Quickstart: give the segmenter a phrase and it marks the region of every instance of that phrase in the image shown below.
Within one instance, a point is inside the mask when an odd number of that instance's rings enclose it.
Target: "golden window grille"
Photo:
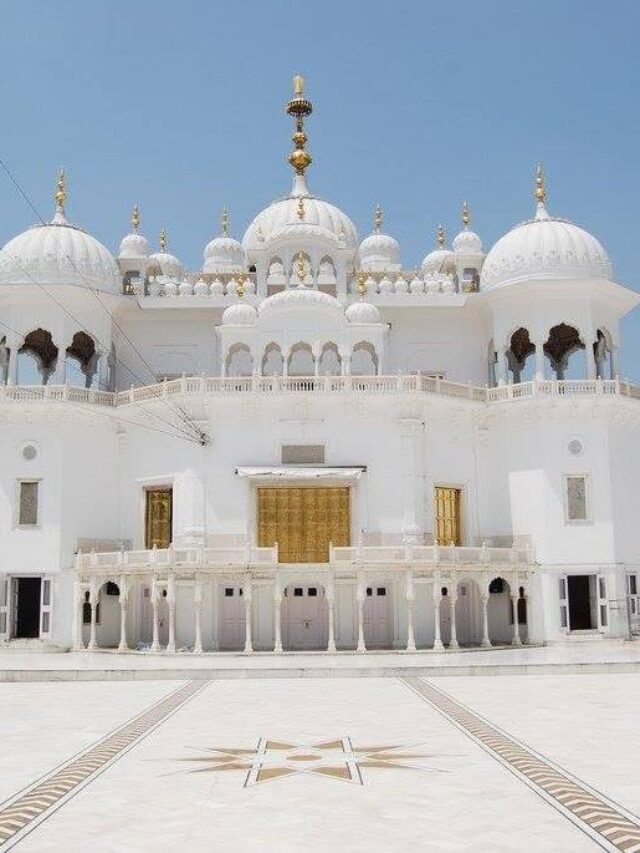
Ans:
[[[281,488],[258,488],[258,543],[260,547],[273,547],[277,542],[279,563],[292,563],[329,562],[329,543],[338,546],[348,546],[350,541],[349,487],[331,488]]]
[[[435,487],[436,525],[436,544],[441,545],[461,545],[461,520],[460,516],[461,498],[461,489],[446,487]]]
[[[172,489],[148,489],[146,493],[145,536],[145,547],[149,549],[155,547],[161,549],[168,548],[172,539]]]

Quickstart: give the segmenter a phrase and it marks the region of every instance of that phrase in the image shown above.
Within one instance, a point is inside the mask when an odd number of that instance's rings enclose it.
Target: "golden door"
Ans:
[[[146,491],[145,534],[145,547],[151,549],[154,545],[158,548],[167,548],[172,541],[172,489],[150,489]]]
[[[279,552],[279,562],[288,563],[329,562],[329,543],[338,546],[349,546],[350,536],[349,488],[258,488],[258,543],[260,547],[272,547],[277,541]]]
[[[461,493],[460,489],[444,487],[435,487],[436,523],[436,544],[441,545],[461,545],[460,501]]]

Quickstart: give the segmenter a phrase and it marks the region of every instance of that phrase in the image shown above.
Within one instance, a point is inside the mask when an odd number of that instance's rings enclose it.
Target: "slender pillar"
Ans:
[[[364,607],[365,589],[359,583],[356,588],[356,599],[358,614],[358,635],[357,652],[362,653],[366,652],[366,648],[364,634]]]
[[[201,578],[197,574],[194,585],[194,617],[195,625],[194,654],[202,654],[203,650],[201,623],[201,618],[203,598]]]
[[[175,628],[176,605],[175,590],[175,579],[173,574],[169,575],[167,590],[167,603],[169,615],[169,633],[168,642],[165,650],[170,653],[175,653],[176,649]]]
[[[521,646],[522,642],[519,631],[518,617],[517,606],[519,596],[515,595],[511,597],[513,613],[513,636],[512,645],[517,646]]]
[[[433,649],[437,651],[442,651],[444,648],[441,636],[441,607],[442,595],[435,587],[434,590],[434,639],[434,644]]]
[[[335,623],[334,619],[335,607],[335,596],[334,589],[332,588],[327,591],[326,599],[328,610],[328,632],[327,653],[336,653],[335,632]]]
[[[273,608],[274,636],[274,652],[279,654],[283,652],[282,639],[281,613],[282,605],[282,593],[278,582],[277,581],[274,587]]]
[[[252,592],[250,582],[245,584],[243,589],[244,593],[245,613],[245,641],[244,654],[250,654],[253,652],[252,639]]]
[[[544,341],[538,340],[534,342],[535,348],[535,373],[536,379],[542,381],[545,377],[544,345]]]
[[[456,621],[456,608],[457,596],[450,596],[451,600],[450,605],[451,625],[449,650],[456,650],[460,648],[457,640]]]
[[[92,583],[90,592],[91,617],[89,642],[87,648],[89,651],[93,651],[97,646],[96,635],[97,613],[97,608],[99,597],[99,591],[96,587],[96,583]]]
[[[215,579],[213,582],[213,592],[212,596],[213,604],[213,640],[212,649],[216,652],[219,648],[219,613],[218,608],[219,602],[218,583]]]
[[[406,652],[415,652],[416,648],[414,630],[413,614],[414,606],[414,598],[406,598],[407,616],[407,643]]]
[[[489,637],[488,624],[488,611],[489,595],[481,595],[482,617],[483,622],[482,627],[482,634],[481,647],[486,648],[490,648],[492,644]]]
[[[506,353],[506,349],[502,347],[498,349],[497,366],[497,380],[499,385],[507,384],[508,378],[508,366]]]
[[[64,344],[58,345],[58,355],[56,361],[55,369],[50,380],[51,384],[56,385],[64,385],[67,379],[67,363],[66,352]],[[80,376],[76,374],[75,381],[71,384],[80,384],[81,380]]]
[[[118,652],[126,652],[129,648],[127,638],[127,620],[129,591],[129,582],[123,574],[119,579],[119,586],[120,592],[119,599],[121,615],[120,624],[120,640],[118,648]]]
[[[16,385],[18,381],[18,358],[21,342],[14,338],[12,338],[7,341],[7,345],[9,346],[9,360],[7,374],[7,384],[12,385]]]
[[[84,650],[85,646],[82,638],[83,624],[84,602],[85,591],[76,579],[74,586],[75,615],[74,640],[74,650]]]
[[[160,591],[157,580],[155,577],[152,582],[151,591],[151,600],[153,616],[153,629],[151,651],[154,652],[158,652],[160,647],[159,642],[159,620],[158,616],[159,600]]]

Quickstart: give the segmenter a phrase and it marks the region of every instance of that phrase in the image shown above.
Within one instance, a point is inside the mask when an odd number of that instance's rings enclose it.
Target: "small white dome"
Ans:
[[[124,237],[120,243],[118,257],[121,259],[131,259],[146,258],[149,254],[149,245],[147,240],[141,233],[133,232]]]
[[[454,254],[451,250],[443,248],[437,248],[428,253],[423,260],[421,266],[421,271],[425,274],[430,274],[449,273],[455,271],[455,258]]]
[[[458,234],[452,242],[452,246],[454,253],[467,254],[471,255],[482,254],[483,248],[481,238],[473,231],[465,229]]]
[[[228,236],[218,236],[211,240],[204,249],[204,273],[242,271],[246,265],[244,249],[238,241]]]
[[[238,326],[249,326],[255,324],[257,317],[257,311],[253,306],[245,302],[237,302],[226,308],[223,314],[222,321],[223,325]]]
[[[320,291],[309,288],[297,287],[286,289],[265,299],[259,309],[260,316],[267,316],[283,310],[287,311],[302,307],[306,308],[317,309],[333,312],[343,317],[343,310],[339,302],[335,297]]]
[[[181,263],[176,256],[164,251],[154,253],[149,256],[149,260],[157,265],[160,269],[162,275],[170,277],[177,280],[181,278],[183,270]]]
[[[377,307],[369,303],[362,301],[357,301],[348,306],[345,313],[348,321],[352,324],[377,324],[381,322],[380,312]]]
[[[62,208],[58,207],[53,220],[46,225],[36,225],[13,238],[4,246],[0,255],[0,284],[32,284],[34,280],[43,285],[56,284],[85,284],[98,290],[113,293],[120,291],[120,276],[117,265],[108,249],[92,236],[81,229],[67,222]]]
[[[360,266],[365,270],[382,270],[395,267],[399,264],[400,254],[400,247],[398,243],[392,236],[381,233],[373,233],[364,239],[360,245],[359,250]]]
[[[595,237],[583,229],[566,220],[550,217],[543,203],[539,203],[535,218],[517,226],[497,241],[486,257],[481,276],[482,289],[491,289],[519,281],[564,279],[569,280],[612,279],[612,269],[610,261],[603,247]]]

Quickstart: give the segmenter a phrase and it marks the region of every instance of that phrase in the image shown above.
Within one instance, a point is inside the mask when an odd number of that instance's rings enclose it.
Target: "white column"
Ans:
[[[7,384],[12,385],[16,385],[19,379],[18,374],[18,351],[22,345],[22,341],[13,337],[7,338],[7,345],[9,348],[9,361],[7,375]]]
[[[55,369],[49,381],[52,385],[63,385],[67,380],[67,363],[66,350],[64,344],[58,344],[58,354]],[[84,374],[75,373],[72,384],[79,385],[84,385]]]
[[[619,377],[619,351],[617,346],[613,346],[610,352],[611,378],[615,379]]]
[[[336,653],[335,634],[335,623],[334,619],[335,609],[335,588],[332,582],[326,590],[326,597],[328,612],[328,632],[327,653]]]
[[[314,376],[317,377],[320,375],[320,364],[321,350],[319,345],[314,345],[312,349],[312,353],[314,361]]]
[[[213,618],[213,640],[212,649],[216,652],[219,648],[219,614],[218,610],[219,602],[218,583],[216,579],[213,582],[212,596]]]
[[[74,641],[74,650],[84,650],[85,646],[82,638],[85,590],[76,578],[74,585],[75,614]]]
[[[170,653],[175,653],[176,649],[175,630],[176,603],[175,590],[175,578],[172,572],[168,577],[167,594],[167,603],[169,615],[169,631],[168,642],[165,650]]]
[[[595,337],[595,333],[592,331],[587,331],[584,335],[580,335],[585,345],[586,365],[586,379],[595,379],[597,375],[597,369],[593,344]]]
[[[413,577],[411,572],[408,572],[406,578],[405,597],[407,616],[407,641],[406,652],[416,652],[413,616],[413,612],[415,597],[415,593],[413,585]]]
[[[364,634],[364,602],[366,591],[364,586],[359,582],[356,587],[356,601],[358,613],[358,635],[357,652],[362,653],[366,652],[366,648]]]
[[[129,586],[127,578],[124,575],[119,577],[119,588],[120,592],[119,596],[120,610],[120,640],[118,648],[118,652],[124,652],[128,650],[126,623],[127,621]]]
[[[488,609],[489,595],[481,595],[482,617],[483,621],[482,632],[482,637],[481,646],[484,648],[490,648],[491,644],[488,631]]]
[[[246,582],[243,588],[243,594],[245,606],[245,641],[244,654],[250,654],[253,652],[252,639],[252,590],[250,582]]]
[[[351,371],[351,352],[347,350],[340,351],[341,363],[341,375],[346,376],[350,375]]]
[[[451,625],[449,650],[456,650],[460,648],[457,640],[456,623],[456,609],[457,595],[450,597],[450,607]]]
[[[282,598],[282,593],[278,579],[275,581],[273,595],[273,611],[274,633],[274,652],[279,654],[283,652],[282,641],[281,620]]]
[[[440,652],[444,647],[442,642],[441,633],[441,617],[440,613],[442,597],[438,580],[434,584],[434,593],[433,597],[434,603],[434,644],[433,649]]]
[[[90,590],[91,620],[89,642],[87,648],[90,651],[94,650],[97,646],[96,635],[97,611],[97,606],[99,598],[99,590],[96,582],[92,579]]]
[[[517,646],[521,646],[522,642],[519,631],[518,616],[517,608],[518,596],[513,594],[511,598],[512,603],[513,615],[513,636],[512,645]]]
[[[508,368],[506,352],[506,348],[501,347],[497,349],[497,377],[498,385],[502,385],[507,384],[508,378]]]
[[[545,342],[541,340],[537,340],[534,342],[535,348],[535,377],[539,380],[544,380],[545,376],[545,359],[543,347]]]
[[[158,652],[160,647],[159,642],[159,620],[158,615],[160,588],[159,587],[157,578],[155,576],[152,580],[151,589],[151,601],[153,617],[153,629],[151,651],[154,652]]]
[[[201,624],[201,618],[203,599],[202,585],[200,576],[196,575],[194,586],[194,617],[195,625],[194,654],[202,654],[203,650]]]

